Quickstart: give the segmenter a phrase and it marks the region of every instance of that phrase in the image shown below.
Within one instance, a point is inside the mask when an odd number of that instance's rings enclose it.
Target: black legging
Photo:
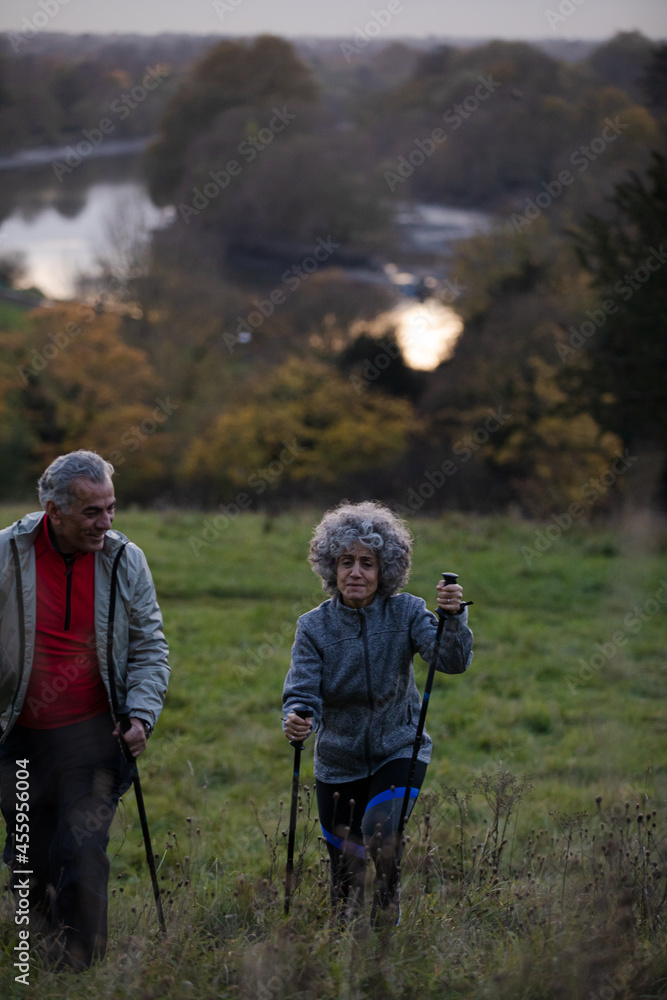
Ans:
[[[317,780],[316,789],[319,818],[331,862],[331,892],[333,905],[350,904],[353,909],[359,909],[363,900],[363,890],[367,855],[374,861],[376,872],[375,889],[373,905],[382,909],[398,901],[397,859],[396,838],[411,762],[407,757],[390,761],[368,777],[345,783],[327,783]],[[418,761],[412,781],[407,817],[412,810],[426,773],[426,764]],[[403,851],[399,847],[398,860]]]

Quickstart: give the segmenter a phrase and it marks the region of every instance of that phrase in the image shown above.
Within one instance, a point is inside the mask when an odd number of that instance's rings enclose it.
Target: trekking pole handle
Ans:
[[[117,715],[120,733],[120,743],[123,754],[128,762],[133,765],[135,764],[135,759],[129,747],[124,738],[124,734],[130,730],[131,724],[129,712],[123,705],[123,708],[118,710]]]
[[[301,706],[291,710],[300,718],[305,719],[313,716],[313,710],[309,707]],[[303,749],[303,741],[293,740],[290,741],[290,745],[296,748]]]
[[[443,571],[442,576],[446,585],[450,585],[456,583],[458,579],[458,573],[444,572]],[[465,602],[461,602],[461,608],[471,605],[475,602],[472,601]]]

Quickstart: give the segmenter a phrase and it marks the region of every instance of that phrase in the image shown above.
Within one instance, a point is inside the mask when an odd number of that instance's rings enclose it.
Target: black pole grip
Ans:
[[[130,716],[127,706],[124,705],[118,709],[117,715],[120,732],[120,741],[122,752],[126,759],[131,765],[135,765],[135,759],[124,738],[123,734],[127,732],[131,727]]]
[[[295,714],[302,719],[305,719],[313,716],[313,711],[310,707],[304,706],[298,706],[291,710]],[[303,750],[303,741],[290,741],[290,745],[296,748],[297,747]]]
[[[443,572],[442,574],[444,581],[446,585],[455,584],[458,578],[458,574],[454,573],[447,573]],[[467,601],[465,602],[461,602],[461,608],[471,605],[474,601]]]

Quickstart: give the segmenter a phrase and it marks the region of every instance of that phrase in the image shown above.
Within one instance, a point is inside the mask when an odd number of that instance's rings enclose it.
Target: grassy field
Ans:
[[[457,570],[471,609],[476,654],[468,674],[436,677],[426,726],[434,741],[434,759],[411,824],[400,929],[340,931],[330,925],[326,866],[311,803],[312,748],[303,755],[299,883],[289,920],[281,914],[292,753],[280,731],[280,699],[296,617],[323,598],[304,557],[317,511],[270,518],[247,512],[235,520],[196,513],[121,511],[115,525],[144,548],[154,574],[171,649],[172,679],[166,706],[140,767],[168,922],[166,940],[158,933],[133,793],[127,793],[113,827],[109,956],[104,965],[78,976],[48,971],[35,953],[30,988],[13,982],[13,899],[5,892],[0,908],[0,987],[3,996],[146,998],[444,998],[601,1000],[667,997],[667,741],[665,649],[667,645],[667,534],[644,516],[631,516],[611,528],[448,515],[438,520],[414,519],[415,551],[410,590],[434,605],[435,585],[442,570]],[[24,511],[3,508],[0,523],[4,527]],[[427,667],[417,664],[418,683],[422,689]]]
[[[21,329],[27,326],[27,319],[28,311],[24,306],[8,301],[0,300],[0,329],[4,330]]]

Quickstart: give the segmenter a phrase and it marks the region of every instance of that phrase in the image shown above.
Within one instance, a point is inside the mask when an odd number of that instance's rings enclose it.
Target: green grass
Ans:
[[[410,590],[434,605],[435,585],[442,570],[457,570],[471,609],[476,654],[468,674],[436,677],[427,720],[435,752],[415,817],[406,869],[402,926],[389,934],[337,932],[329,924],[325,865],[315,831],[301,854],[302,878],[289,920],[283,919],[281,898],[292,754],[280,730],[280,699],[296,617],[324,596],[304,557],[317,512],[304,511],[269,519],[251,512],[202,534],[216,514],[128,511],[118,512],[116,526],[144,548],[155,577],[171,651],[172,678],[165,710],[140,767],[170,927],[166,941],[159,940],[133,794],[127,794],[113,828],[109,959],[100,967],[78,976],[48,972],[36,956],[30,982],[40,997],[284,997],[315,998],[346,997],[589,998],[613,987],[615,998],[667,996],[665,875],[667,723],[666,718],[667,562],[664,530],[631,519],[612,528],[575,524],[540,554],[534,548],[539,526],[506,517],[482,518],[457,515],[413,522],[415,549]],[[5,997],[23,996],[25,988],[12,982],[13,902],[6,894],[0,910],[0,985]],[[304,756],[301,781],[312,786],[311,749]],[[601,852],[609,831],[615,831],[614,851]],[[3,508],[2,526],[23,512]],[[416,672],[422,689],[427,667],[420,662]],[[498,831],[506,823],[506,844],[501,846]],[[641,617],[625,619],[637,607]]]
[[[29,315],[31,311],[24,306],[8,301],[0,300],[0,330],[18,330],[25,329],[28,325],[30,321]]]

